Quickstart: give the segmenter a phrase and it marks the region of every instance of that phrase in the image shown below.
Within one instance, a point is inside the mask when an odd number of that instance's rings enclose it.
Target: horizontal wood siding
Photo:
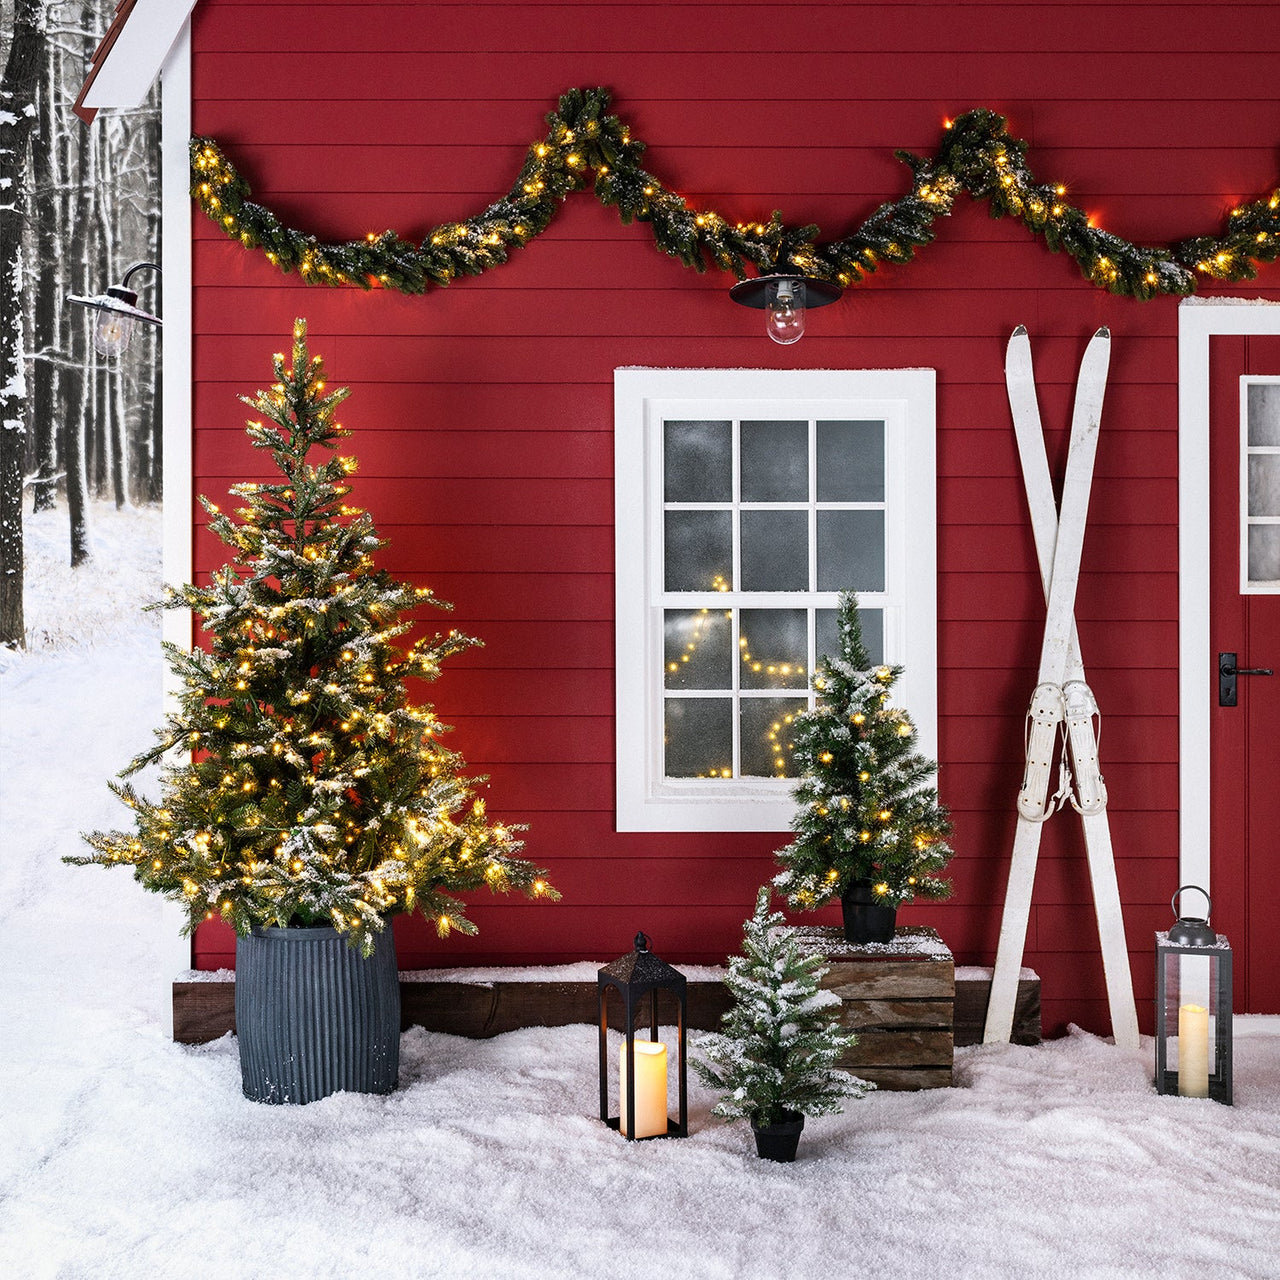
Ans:
[[[396,922],[402,966],[606,959],[626,950],[639,927],[669,961],[722,962],[785,835],[618,835],[613,828],[613,645],[612,374],[617,365],[938,369],[940,787],[956,822],[953,900],[903,910],[903,922],[935,926],[962,965],[992,963],[1020,774],[1024,708],[1034,680],[1044,612],[1002,378],[1004,342],[1019,322],[1031,332],[1052,467],[1061,474],[1078,358],[1096,326],[1112,327],[1113,355],[1078,604],[1082,652],[1105,716],[1102,748],[1140,1017],[1149,1032],[1150,942],[1177,881],[1177,527],[1176,300],[1114,300],[1085,284],[1073,263],[965,199],[913,265],[885,269],[814,318],[800,346],[779,349],[759,334],[759,316],[728,303],[725,276],[693,273],[655,250],[648,233],[580,194],[568,200],[547,233],[492,272],[423,297],[306,287],[226,239],[202,217],[194,224],[196,489],[221,502],[230,483],[263,474],[244,437],[238,395],[263,385],[299,314],[334,383],[353,388],[345,413],[361,468],[354,491],[390,542],[381,563],[455,604],[452,615],[423,611],[426,626],[455,625],[484,639],[427,688],[498,818],[529,824],[527,847],[566,894],[560,906],[481,897],[473,909],[480,936],[439,940],[418,921]],[[1157,243],[1218,231],[1230,205],[1274,184],[1280,123],[1280,7],[1230,5],[1231,51],[1218,38],[1221,4],[1101,3],[377,4],[343,0],[201,0],[193,25],[194,129],[217,136],[262,200],[306,230],[341,239],[392,226],[408,238],[479,209],[506,190],[563,89],[603,84],[648,150],[646,164],[696,203],[736,217],[812,220],[836,237],[907,186],[895,148],[932,152],[945,117],[982,105],[1006,112],[1038,178],[1068,183],[1072,199],[1117,233]],[[1079,826],[1068,812],[1046,826],[1025,962],[1040,972],[1045,1030],[1109,1027]],[[227,929],[209,925],[196,938],[198,966],[229,965],[235,947]],[[225,558],[198,511],[194,573],[205,575]],[[1280,299],[1280,267],[1230,291]]]

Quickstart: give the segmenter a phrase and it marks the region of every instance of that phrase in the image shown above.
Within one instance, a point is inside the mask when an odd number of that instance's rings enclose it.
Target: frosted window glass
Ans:
[[[859,613],[864,644],[872,665],[880,665],[883,661],[883,610],[878,609],[860,608]],[[837,660],[840,656],[840,646],[837,622],[837,611],[833,609],[818,609],[816,613],[816,654],[820,657],[824,655]]]
[[[740,426],[741,499],[745,502],[806,502],[809,496],[808,477],[808,421],[749,421],[743,420]]]
[[[725,421],[670,420],[664,422],[664,499],[669,502],[728,502],[732,500],[732,451],[731,422]]]
[[[710,591],[732,586],[732,514],[728,511],[670,511],[665,514],[665,590],[670,591]]]
[[[1280,383],[1250,383],[1247,388],[1247,443],[1251,446],[1280,446]]]
[[[742,776],[771,777],[794,776],[796,770],[792,755],[793,742],[792,729],[795,715],[806,708],[807,702],[802,699],[770,698],[743,698],[741,703],[740,724],[740,755]]]
[[[742,511],[741,513],[741,591],[791,591],[808,589],[808,556],[807,513],[803,511]]]
[[[670,778],[732,777],[732,726],[733,704],[729,698],[667,698],[665,702],[664,774]]]
[[[719,609],[665,610],[664,615],[665,685],[668,689],[730,689],[732,681],[732,620],[727,611]]]
[[[806,688],[808,681],[807,665],[808,635],[807,610],[801,609],[757,610],[745,609],[741,613],[739,644],[740,682],[742,688]]]
[[[1280,525],[1253,525],[1248,528],[1248,578],[1251,583],[1264,584],[1280,583]]]
[[[883,421],[818,421],[817,426],[817,499],[821,502],[883,502],[885,493],[884,472],[885,467],[884,426]]]
[[[1280,516],[1280,454],[1257,454],[1248,457],[1248,515],[1253,516]]]
[[[817,516],[817,590],[822,591],[844,590],[876,592],[885,590],[885,514],[883,510],[856,510],[852,511],[820,511]]]

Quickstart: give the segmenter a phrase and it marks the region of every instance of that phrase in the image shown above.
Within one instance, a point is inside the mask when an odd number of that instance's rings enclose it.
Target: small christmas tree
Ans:
[[[162,769],[160,803],[150,803],[127,784],[111,784],[136,815],[135,831],[96,832],[86,837],[95,853],[67,861],[131,866],[140,884],[184,905],[190,932],[204,919],[221,919],[245,935],[253,925],[330,924],[368,955],[388,916],[416,909],[435,922],[438,932],[476,932],[456,894],[482,886],[556,899],[542,871],[520,858],[514,827],[490,823],[459,771],[463,761],[440,741],[447,729],[428,706],[408,702],[405,678],[434,679],[444,658],[479,642],[456,631],[400,646],[396,641],[411,628],[400,615],[425,604],[448,608],[427,589],[394,582],[372,562],[381,543],[369,514],[345,503],[355,459],[339,455],[308,463],[313,449],[332,450],[349,434],[333,418],[347,390],[326,391],[321,359],[308,354],[305,321],[295,323],[291,364],[275,355],[273,388],[244,399],[262,419],[247,423],[253,445],[269,453],[282,478],[272,483],[240,483],[231,492],[246,503],[233,518],[202,497],[212,531],[236,553],[236,561],[213,573],[210,585],[167,590],[163,607],[190,607],[211,639],[208,650],[165,646],[170,667],[183,684],[179,706],[122,778],[170,755],[179,758]]]
[[[797,715],[794,722],[794,757],[803,771],[795,792],[798,808],[791,822],[795,840],[775,855],[785,868],[773,881],[792,907],[812,910],[840,897],[854,881],[870,882],[877,903],[893,908],[914,897],[945,898],[951,887],[938,875],[950,857],[948,817],[931,782],[937,766],[918,752],[915,727],[905,712],[889,705],[892,688],[904,669],[900,666],[872,666],[863,643],[855,596],[842,594],[837,615],[841,652],[838,658],[823,657],[814,682],[821,699],[813,709]]]
[[[723,1093],[712,1113],[727,1118],[749,1118],[758,1129],[785,1120],[785,1111],[813,1116],[840,1111],[843,1098],[864,1096],[874,1086],[834,1066],[857,1039],[855,1033],[841,1029],[833,1015],[842,1003],[839,996],[818,986],[826,970],[823,954],[804,949],[795,931],[786,928],[782,914],[770,911],[770,888],[760,888],[753,916],[745,923],[742,954],[731,959],[726,984],[735,1002],[722,1019],[722,1031],[702,1037],[695,1045],[694,1067],[705,1084]]]

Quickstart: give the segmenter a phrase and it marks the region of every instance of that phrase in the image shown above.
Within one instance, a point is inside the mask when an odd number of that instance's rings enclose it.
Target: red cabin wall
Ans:
[[[610,959],[643,927],[669,961],[723,962],[785,835],[616,834],[613,821],[612,373],[615,367],[936,367],[938,375],[940,789],[955,818],[954,897],[902,914],[937,927],[961,963],[992,963],[1012,837],[1026,702],[1034,680],[1044,613],[1002,377],[1004,343],[1019,322],[1031,331],[1052,463],[1060,474],[1077,361],[1095,327],[1112,327],[1113,357],[1076,615],[1088,672],[1104,712],[1103,756],[1135,984],[1146,1030],[1152,930],[1165,923],[1178,869],[1176,300],[1111,299],[1019,227],[964,199],[914,264],[883,270],[812,320],[803,343],[783,350],[762,337],[758,315],[729,304],[726,276],[693,273],[655,250],[649,235],[582,193],[569,199],[548,232],[488,274],[421,297],[304,286],[195,217],[195,487],[215,500],[256,469],[236,397],[263,385],[299,314],[334,384],[352,387],[345,418],[361,468],[355,493],[390,542],[382,563],[456,605],[446,622],[483,638],[485,648],[454,658],[424,697],[436,704],[498,818],[529,823],[527,849],[565,894],[559,906],[480,896],[472,909],[480,936],[439,941],[420,920],[396,922],[401,967]],[[476,211],[507,189],[562,90],[603,84],[648,150],[646,164],[695,203],[744,219],[782,213],[838,236],[907,188],[894,148],[932,152],[944,118],[981,105],[1006,113],[1038,178],[1069,183],[1071,198],[1120,235],[1157,244],[1220,230],[1226,208],[1273,185],[1280,124],[1280,9],[1273,5],[1051,4],[392,4],[202,0],[193,20],[193,129],[218,138],[264,203],[325,239],[393,228],[408,238]],[[1042,975],[1045,1029],[1109,1027],[1080,828],[1068,812],[1045,829],[1025,959]],[[206,925],[195,941],[199,967],[232,963],[230,931]],[[224,547],[200,531],[194,572],[222,564]],[[1234,292],[1280,298],[1280,266]],[[1213,33],[1230,8],[1231,53]]]

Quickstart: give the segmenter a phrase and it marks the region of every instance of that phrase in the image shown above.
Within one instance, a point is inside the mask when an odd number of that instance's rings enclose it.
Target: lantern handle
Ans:
[[[1205,897],[1207,905],[1205,920],[1207,924],[1212,910],[1212,900],[1207,891],[1200,886],[1189,884],[1178,888],[1171,899],[1171,908],[1176,918],[1180,918],[1177,902],[1180,895],[1187,890],[1195,890]]]

